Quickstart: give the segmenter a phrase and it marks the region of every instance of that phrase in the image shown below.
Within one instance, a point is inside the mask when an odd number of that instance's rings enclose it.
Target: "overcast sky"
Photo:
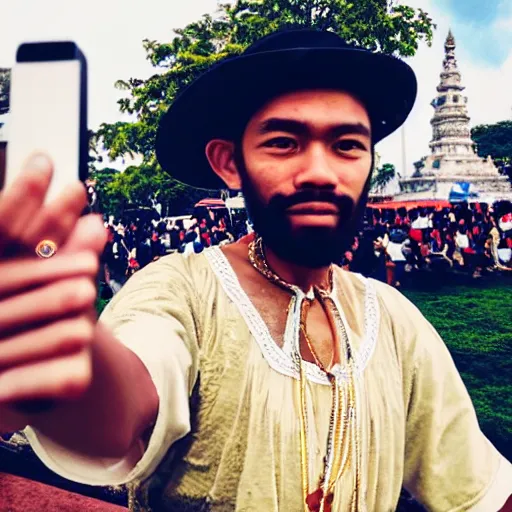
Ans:
[[[23,41],[67,39],[75,40],[86,54],[89,65],[89,110],[90,128],[97,128],[101,122],[113,122],[121,119],[116,102],[120,94],[114,87],[115,80],[133,77],[146,78],[154,71],[145,59],[142,43],[143,38],[165,41],[172,37],[172,29],[182,27],[206,13],[215,11],[218,0],[146,0],[135,4],[125,0],[2,0],[2,26],[0,32],[0,68],[13,66],[17,46]],[[425,9],[438,25],[433,46],[429,48],[424,45],[410,62],[418,75],[419,93],[415,108],[405,126],[406,165],[408,175],[413,171],[412,163],[428,153],[428,145],[431,135],[430,121],[432,114],[430,103],[435,95],[443,57],[443,44],[450,26],[457,40],[457,56],[469,99],[469,111],[473,124],[489,123],[512,118],[512,0],[403,0],[406,4]],[[402,134],[398,131],[378,146],[383,162],[393,162],[402,173]],[[387,78],[375,76],[375,86]]]

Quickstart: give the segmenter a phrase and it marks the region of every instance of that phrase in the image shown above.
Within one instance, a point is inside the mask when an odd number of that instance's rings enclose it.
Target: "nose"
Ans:
[[[338,184],[337,175],[332,165],[329,161],[328,151],[321,143],[311,144],[307,151],[303,152],[300,164],[300,168],[295,177],[294,184],[297,190],[313,188],[316,189],[335,190]]]

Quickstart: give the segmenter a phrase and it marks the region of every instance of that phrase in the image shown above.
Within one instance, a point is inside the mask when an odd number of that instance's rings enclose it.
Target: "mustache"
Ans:
[[[268,207],[275,211],[283,212],[292,207],[300,204],[314,202],[323,202],[331,204],[337,207],[341,215],[348,214],[352,214],[355,210],[355,203],[352,198],[346,195],[339,195],[327,190],[311,189],[306,189],[287,196],[279,194],[272,197],[268,203]]]

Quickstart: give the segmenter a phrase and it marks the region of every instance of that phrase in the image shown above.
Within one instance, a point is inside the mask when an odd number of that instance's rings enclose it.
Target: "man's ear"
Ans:
[[[213,170],[224,182],[229,189],[234,190],[241,190],[241,178],[235,162],[235,144],[232,142],[220,139],[210,140],[206,147],[206,156]]]

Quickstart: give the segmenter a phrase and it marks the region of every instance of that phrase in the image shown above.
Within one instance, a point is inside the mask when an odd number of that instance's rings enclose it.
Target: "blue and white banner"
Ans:
[[[478,197],[478,192],[473,189],[471,183],[467,182],[456,182],[452,187],[450,191],[449,198],[449,202],[454,202],[469,201],[470,198]]]

